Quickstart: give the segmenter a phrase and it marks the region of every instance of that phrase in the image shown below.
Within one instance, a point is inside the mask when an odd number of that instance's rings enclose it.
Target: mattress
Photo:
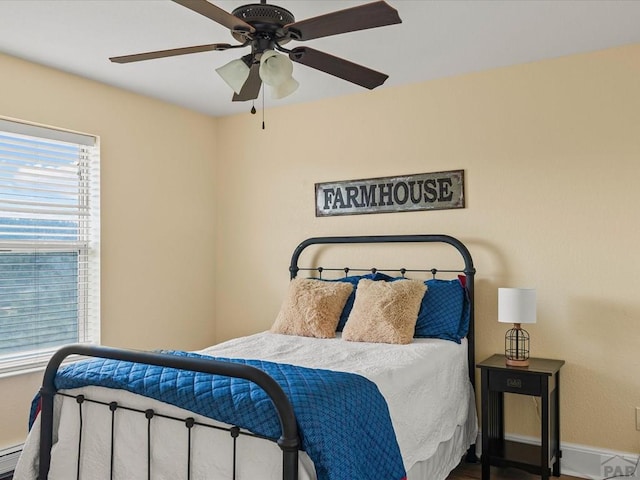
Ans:
[[[429,478],[419,472],[447,469],[475,437],[476,425],[473,395],[467,372],[467,345],[436,339],[416,339],[410,345],[395,345],[347,342],[338,337],[334,339],[320,339],[263,333],[231,340],[199,352],[219,357],[259,359],[308,367],[357,373],[374,382],[386,400],[409,479]],[[114,468],[117,478],[140,479],[147,477],[146,437],[148,425],[143,415],[119,411],[115,428],[117,441]],[[184,424],[170,420],[154,420],[152,448],[154,478],[167,479],[186,477],[187,433]],[[52,456],[50,479],[75,478],[79,423],[78,406],[73,399],[57,396],[55,406],[59,420]],[[227,432],[198,428],[192,432],[192,478],[207,478],[215,471],[223,478],[232,478],[232,443]],[[104,453],[109,451],[111,416],[109,410],[101,405],[85,404],[83,415],[83,449],[81,471],[92,472],[91,478],[97,478],[99,472],[108,474],[111,459]],[[282,460],[279,449],[274,443],[241,435],[238,439],[238,463],[237,480],[281,478]],[[99,387],[87,387],[80,390],[89,398],[109,402],[113,401],[141,409],[152,408],[158,412],[182,418],[195,417],[192,413],[120,390],[112,391]],[[36,478],[38,425],[37,421],[26,443],[15,476],[16,480]],[[300,457],[300,480],[316,480],[313,464],[302,451]],[[208,423],[213,421],[195,416],[196,420]],[[452,446],[443,454],[443,445]],[[176,441],[181,447],[176,447],[169,439]]]

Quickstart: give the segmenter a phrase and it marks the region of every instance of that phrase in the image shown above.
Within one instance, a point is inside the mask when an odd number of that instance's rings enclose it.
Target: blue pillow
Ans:
[[[358,282],[362,279],[367,279],[375,281],[389,281],[394,280],[394,278],[379,272],[369,274],[354,276],[348,276],[336,279],[326,280],[330,281],[347,282],[352,284],[354,288],[352,292],[348,298],[341,314],[339,322],[335,331],[341,332],[346,324],[349,315],[353,307]]]
[[[465,290],[458,279],[450,280],[431,279],[426,281],[427,289],[420,308],[416,325],[414,337],[421,338],[437,338],[454,341],[458,344],[468,331],[468,313],[469,309],[468,302],[465,302],[466,294]],[[467,303],[466,314],[466,322],[464,321],[465,303]]]

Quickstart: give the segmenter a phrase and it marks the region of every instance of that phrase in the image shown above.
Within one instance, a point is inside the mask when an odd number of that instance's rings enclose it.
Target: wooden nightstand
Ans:
[[[504,355],[496,354],[476,365],[481,371],[482,451],[482,480],[490,480],[490,466],[516,467],[541,476],[543,480],[548,480],[550,475],[560,476],[560,461],[561,455],[560,442],[559,405],[559,372],[565,361],[535,358],[531,358],[529,367],[511,367],[506,365]],[[511,393],[541,397],[541,445],[532,445],[504,440],[504,393]]]

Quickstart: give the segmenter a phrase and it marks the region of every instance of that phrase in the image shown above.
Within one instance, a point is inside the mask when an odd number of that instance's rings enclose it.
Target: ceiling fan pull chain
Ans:
[[[265,90],[264,83],[262,85],[262,128],[264,131],[265,129],[264,113],[265,111],[265,95],[264,88]]]

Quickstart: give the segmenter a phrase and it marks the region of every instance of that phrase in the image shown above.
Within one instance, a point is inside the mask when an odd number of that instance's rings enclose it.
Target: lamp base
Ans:
[[[516,367],[528,367],[529,365],[529,359],[519,360],[514,359],[506,358],[506,365]]]

